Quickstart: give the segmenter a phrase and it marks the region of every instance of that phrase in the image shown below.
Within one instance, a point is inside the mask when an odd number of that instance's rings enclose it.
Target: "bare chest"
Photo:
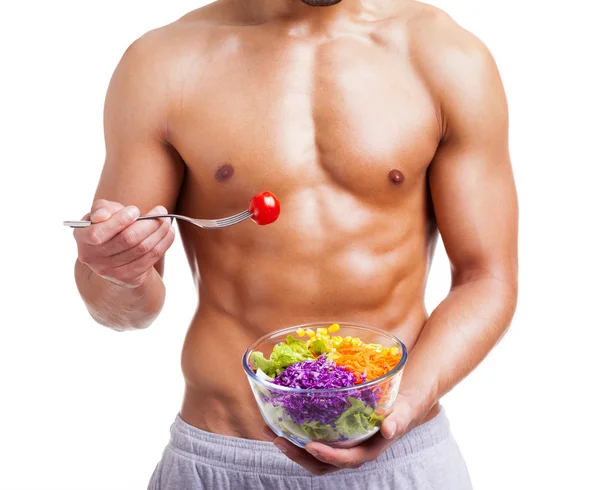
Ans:
[[[322,188],[374,206],[400,205],[403,197],[422,189],[426,170],[436,150],[439,137],[439,126],[435,107],[426,88],[407,59],[402,59],[372,42],[354,38],[342,39],[318,45],[297,41],[272,46],[260,40],[239,40],[202,70],[191,69],[187,78],[180,111],[172,127],[174,145],[186,164],[187,172],[182,197],[190,208],[207,213],[219,213],[219,208],[204,203],[220,203],[221,208],[236,208],[255,193],[268,189],[281,196]]]

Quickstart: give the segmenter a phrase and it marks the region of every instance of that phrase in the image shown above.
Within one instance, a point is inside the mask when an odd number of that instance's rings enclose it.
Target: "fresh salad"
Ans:
[[[355,389],[338,392],[293,393],[265,388],[261,390],[263,409],[267,405],[268,417],[285,431],[298,437],[324,441],[342,441],[370,435],[385,417],[377,411],[377,407],[386,401],[389,396],[389,383],[366,388],[359,385],[380,377],[392,370],[401,360],[401,353],[397,347],[386,348],[381,345],[365,343],[356,337],[331,336],[341,328],[337,323],[327,328],[296,330],[297,338],[291,335],[276,345],[267,359],[262,352],[252,352],[250,359],[251,366],[258,377],[276,385],[293,388],[315,390],[356,387]]]

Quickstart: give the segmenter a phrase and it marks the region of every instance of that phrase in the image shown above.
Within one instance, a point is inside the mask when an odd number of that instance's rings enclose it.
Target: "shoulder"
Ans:
[[[435,7],[417,2],[411,2],[401,14],[409,55],[416,68],[431,87],[440,90],[471,84],[483,83],[487,77],[497,77],[497,68],[492,55],[483,42],[475,35],[462,27],[445,12]]]
[[[203,74],[209,70],[209,65],[223,45],[228,44],[223,42],[230,35],[231,29],[223,15],[210,6],[194,11],[174,22],[148,32],[132,43],[125,51],[113,74],[107,92],[105,106],[105,120],[110,123],[115,121],[120,128],[125,124],[142,124],[155,126],[164,138],[168,133],[168,121],[179,108],[187,85],[191,77],[200,80]]]
[[[475,35],[461,26],[445,12],[437,8],[415,2],[419,6],[414,6],[412,12],[407,15],[406,26],[409,37],[411,50],[418,55],[418,59],[425,62],[432,62],[448,66],[463,66],[468,65],[483,66],[493,61],[491,54],[482,41]]]
[[[163,82],[172,82],[179,79],[184,72],[188,72],[190,68],[205,64],[214,54],[214,50],[230,35],[232,30],[225,13],[217,2],[191,12],[174,22],[150,31],[133,42],[126,50],[119,64],[117,71],[121,70],[139,78],[143,77],[150,83],[149,76],[159,85]]]
[[[413,64],[439,104],[442,110],[447,112],[466,110],[468,105],[497,103],[501,109],[505,102],[504,91],[495,60],[486,45],[475,35],[462,27],[443,11],[434,7],[414,2],[412,10],[406,17],[405,25],[408,49]]]

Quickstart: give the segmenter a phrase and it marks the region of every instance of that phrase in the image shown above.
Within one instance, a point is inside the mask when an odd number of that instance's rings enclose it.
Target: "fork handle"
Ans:
[[[93,223],[90,221],[80,220],[82,221],[64,221],[62,225],[73,228],[85,228],[90,226]],[[141,220],[163,218],[170,218],[172,219],[180,216],[177,215],[167,214],[161,215],[147,215],[138,217],[136,220]]]
[[[64,221],[62,225],[73,228],[83,228],[88,227],[92,224],[91,221]]]

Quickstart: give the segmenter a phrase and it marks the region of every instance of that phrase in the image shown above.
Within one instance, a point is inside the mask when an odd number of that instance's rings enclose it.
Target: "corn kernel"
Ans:
[[[336,324],[332,324],[328,329],[329,332],[332,333],[337,332],[340,328],[339,324],[335,323]]]
[[[395,347],[390,348],[390,351],[389,351],[391,355],[397,355],[399,353],[399,349]]]
[[[334,347],[337,348],[341,346],[343,340],[341,336],[335,336],[331,339]]]
[[[326,335],[328,332],[326,328],[317,328],[317,333],[321,335]]]
[[[352,341],[352,337],[351,336],[348,336],[344,337],[344,342],[349,343],[353,342]]]
[[[360,345],[360,339],[356,338],[352,338],[351,341],[352,345],[356,346]]]
[[[315,336],[315,332],[312,329],[308,328],[305,331],[306,335],[310,338],[313,338]]]
[[[305,333],[306,333],[304,329],[300,328],[296,330],[296,335],[297,333],[298,337],[304,337]]]

